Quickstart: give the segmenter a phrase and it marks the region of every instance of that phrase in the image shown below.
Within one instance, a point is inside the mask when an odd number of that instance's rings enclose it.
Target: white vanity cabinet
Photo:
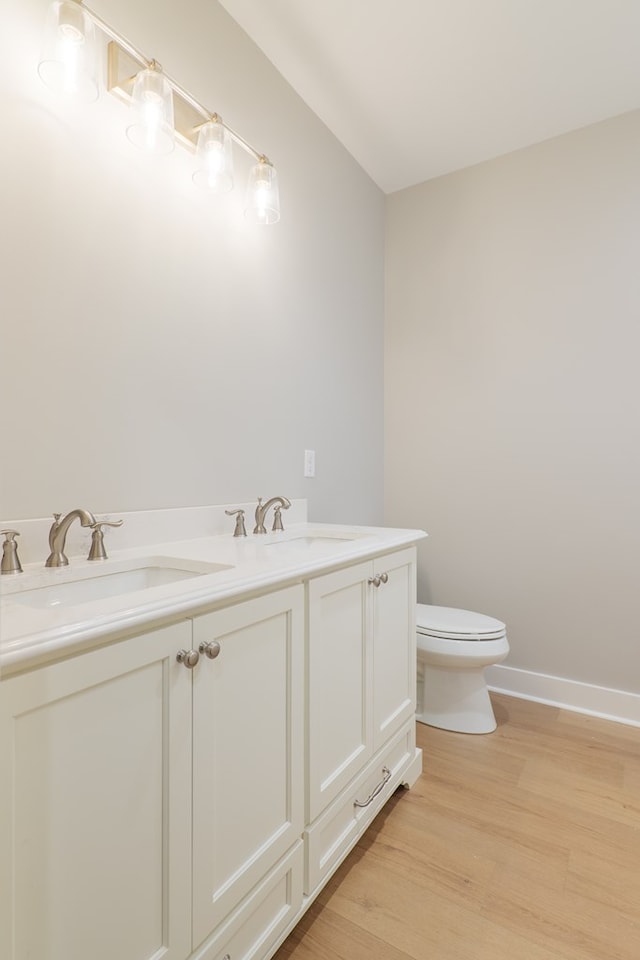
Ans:
[[[305,893],[310,895],[334,868],[396,786],[415,758],[415,605],[416,599],[415,548],[408,548],[313,579],[308,583],[307,688],[307,809]]]
[[[367,583],[373,572],[372,562],[365,562],[312,579],[308,585],[308,611],[307,662],[308,682],[307,721],[308,757],[307,823],[312,822],[358,772],[372,755],[372,711],[373,653],[371,643],[371,615],[372,587]]]
[[[0,679],[0,959],[14,960],[267,960],[398,784],[414,782],[420,771],[421,755],[415,748],[415,548],[404,541],[399,549],[318,574],[313,567],[294,580],[290,567],[267,587],[260,583],[203,608],[188,607],[181,622],[172,607],[161,621],[139,620],[137,635],[105,633],[100,646]]]
[[[312,579],[308,584],[309,620],[307,644],[308,670],[308,701],[307,705],[309,786],[307,822],[312,822],[352,779],[404,721],[413,716],[415,701],[415,550],[407,549]]]
[[[411,548],[384,556],[373,563],[373,584],[369,583],[371,590],[371,627],[373,655],[373,677],[372,700],[373,738],[372,747],[374,754],[384,746],[403,723],[408,720],[414,721],[416,688],[416,550]]]
[[[266,950],[290,923],[302,904],[304,588],[300,585],[243,602],[7,680],[0,687],[0,957],[5,960],[186,960],[198,946],[197,956],[212,960],[235,946],[234,960]],[[204,651],[192,667],[175,659],[181,649],[193,659],[201,643]]]
[[[198,617],[194,621],[194,647],[204,650],[193,673],[193,941],[196,948],[267,873],[301,838],[303,826],[303,800],[304,588],[300,585]],[[301,879],[296,888],[291,888],[288,900],[278,901],[276,915],[290,920],[302,903]],[[269,913],[267,927],[275,919]]]
[[[191,624],[186,621],[0,682],[0,956],[5,960],[185,960],[191,945],[191,682],[176,661],[176,651],[191,644]]]

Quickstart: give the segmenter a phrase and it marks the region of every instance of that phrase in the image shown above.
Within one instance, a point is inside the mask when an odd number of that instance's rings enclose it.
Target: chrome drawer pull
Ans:
[[[357,800],[354,801],[354,807],[366,807],[377,797],[391,777],[391,770],[385,766],[382,768],[383,778],[379,784],[375,788],[366,800],[362,802]]]

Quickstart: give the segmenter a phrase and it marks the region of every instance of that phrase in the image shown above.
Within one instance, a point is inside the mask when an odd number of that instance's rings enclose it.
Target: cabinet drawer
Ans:
[[[209,942],[194,954],[194,960],[252,960],[267,955],[299,912],[302,904],[303,844],[299,840],[292,849],[248,896]]]
[[[305,862],[304,893],[309,896],[332,872],[400,783],[415,754],[415,723],[413,717],[373,759],[352,783],[305,832]]]

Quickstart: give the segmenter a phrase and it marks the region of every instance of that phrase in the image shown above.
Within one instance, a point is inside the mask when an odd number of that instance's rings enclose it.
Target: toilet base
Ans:
[[[427,725],[455,732],[478,734],[490,733],[496,729],[497,725],[484,676],[484,667],[461,669],[450,669],[418,662],[418,701],[416,720]]]

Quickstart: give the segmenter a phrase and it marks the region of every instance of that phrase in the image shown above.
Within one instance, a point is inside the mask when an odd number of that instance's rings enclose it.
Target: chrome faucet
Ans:
[[[66,538],[68,530],[74,520],[79,519],[82,527],[93,527],[96,523],[96,519],[91,513],[82,509],[76,509],[69,512],[65,517],[61,519],[61,514],[54,514],[54,521],[49,532],[49,538],[50,554],[45,563],[45,567],[58,567],[68,565],[68,559],[64,553]]]
[[[278,504],[274,512],[274,522],[272,530],[283,530],[281,515],[281,509],[288,509],[291,505],[290,501],[284,497],[277,496],[270,498],[264,505],[259,497],[255,513],[255,519],[256,525],[253,531],[254,534],[266,534],[266,529],[264,523],[268,511],[273,505]]]

